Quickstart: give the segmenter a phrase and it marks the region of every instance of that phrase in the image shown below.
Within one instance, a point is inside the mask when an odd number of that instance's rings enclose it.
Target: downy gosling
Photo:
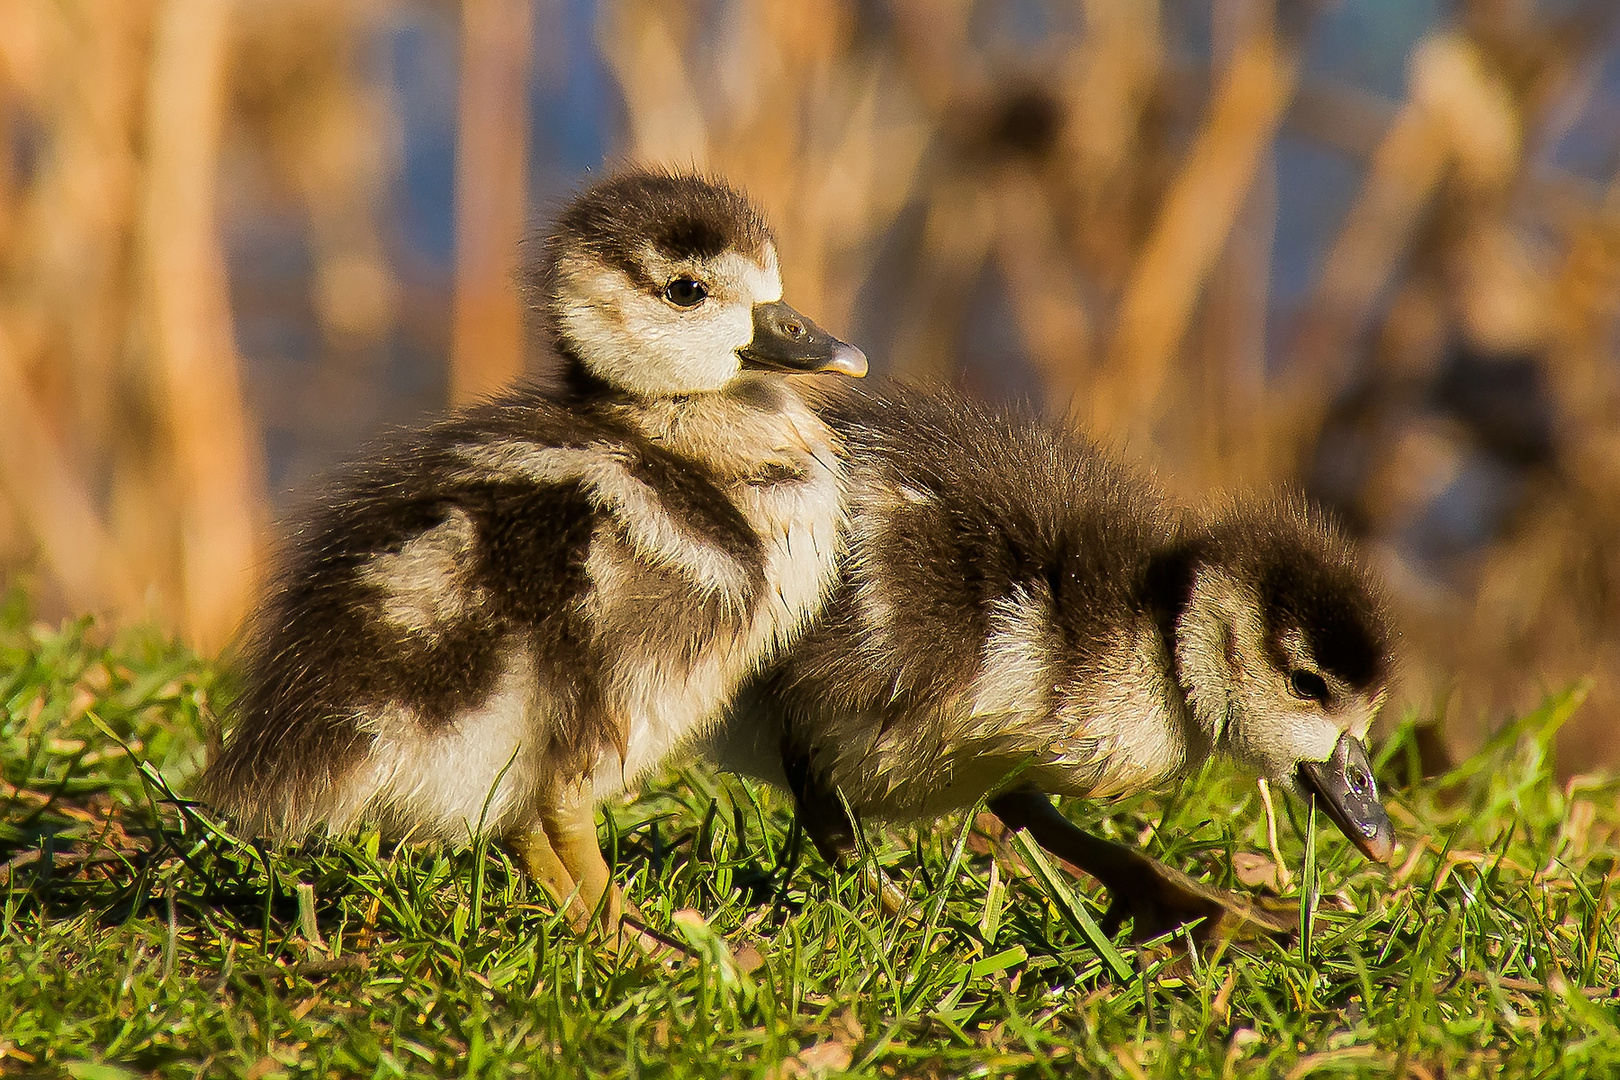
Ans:
[[[247,830],[279,840],[374,821],[390,834],[463,841],[477,831],[509,839],[525,868],[568,905],[576,926],[617,926],[620,902],[596,840],[595,803],[625,788],[720,712],[742,680],[798,635],[825,599],[842,521],[842,452],[836,435],[807,407],[790,375],[812,371],[864,375],[866,358],[784,303],[776,247],[762,216],[743,195],[717,180],[657,171],[627,171],[588,188],[562,212],[532,278],[541,322],[562,368],[559,389],[520,388],[399,439],[339,474],[288,534],[273,585],[246,632],[235,728],[202,779],[200,796]]]
[[[1224,752],[1296,796],[1313,799],[1369,858],[1385,861],[1394,843],[1362,741],[1385,696],[1392,636],[1376,588],[1346,541],[1296,496],[1241,500],[1208,518],[1188,518],[1170,506],[1154,485],[1083,442],[1016,413],[996,411],[944,394],[897,390],[886,396],[835,393],[821,411],[850,452],[849,536],[839,583],[819,620],[792,651],[748,685],[708,748],[721,764],[789,787],[807,832],[830,862],[853,847],[856,818],[914,821],[971,806],[982,796],[1005,823],[1098,878],[1111,893],[1110,928],[1129,916],[1140,940],[1201,918],[1201,934],[1285,933],[1295,924],[1284,903],[1260,904],[1200,882],[1127,847],[1087,834],[1058,813],[1048,794],[1106,799],[1155,787]]]

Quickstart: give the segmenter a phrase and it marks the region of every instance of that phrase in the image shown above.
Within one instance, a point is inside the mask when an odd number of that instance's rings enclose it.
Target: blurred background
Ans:
[[[208,652],[226,645],[253,592],[276,515],[299,489],[388,425],[413,423],[543,365],[512,283],[522,236],[588,177],[627,160],[699,165],[751,190],[775,223],[793,303],[869,352],[876,373],[958,383],[990,397],[1021,397],[1100,436],[1189,496],[1214,486],[1295,482],[1340,511],[1387,576],[1404,633],[1402,702],[1443,720],[1444,737],[1461,749],[1550,689],[1593,675],[1593,697],[1564,732],[1566,769],[1620,759],[1620,38],[1613,0],[1159,0],[462,0],[0,0],[0,578],[28,592],[42,618],[94,611],[116,622],[155,618]]]

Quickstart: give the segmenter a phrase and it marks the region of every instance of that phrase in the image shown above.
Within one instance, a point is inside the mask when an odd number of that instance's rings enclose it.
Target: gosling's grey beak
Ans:
[[[1318,800],[1329,817],[1370,860],[1386,862],[1393,851],[1394,841],[1392,825],[1379,799],[1371,765],[1364,745],[1347,732],[1342,734],[1331,757],[1326,762],[1301,762],[1298,769],[1299,779],[1306,792]]]
[[[868,367],[866,355],[858,348],[838,340],[784,302],[776,301],[753,305],[753,336],[749,344],[737,350],[745,368],[791,372],[810,372],[833,371],[856,377],[865,376]]]

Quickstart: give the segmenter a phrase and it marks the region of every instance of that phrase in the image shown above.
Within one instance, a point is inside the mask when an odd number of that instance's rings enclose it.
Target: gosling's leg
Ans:
[[[587,934],[595,930],[621,947],[627,942],[645,955],[662,956],[667,949],[654,935],[631,928],[623,920],[627,910],[640,924],[645,922],[633,906],[626,903],[611,876],[596,839],[593,803],[587,787],[580,786],[545,801],[540,810],[538,823],[508,836],[507,841],[524,872],[544,887],[564,909],[576,933]]]
[[[577,883],[579,900],[584,910],[587,923],[594,917],[599,928],[610,935],[617,931],[622,917],[622,900],[604,859],[598,842],[592,789],[588,777],[563,786],[540,808],[541,824],[550,844],[569,876]]]
[[[820,783],[812,768],[811,756],[785,735],[781,743],[783,768],[790,790],[794,796],[797,819],[828,865],[837,865],[857,848],[854,825],[843,803],[834,791]]]
[[[1109,890],[1111,905],[1104,919],[1104,929],[1112,934],[1128,915],[1133,922],[1132,939],[1145,942],[1201,918],[1194,935],[1202,940],[1239,939],[1293,935],[1298,925],[1298,905],[1285,901],[1252,900],[1240,894],[1210,886],[1129,847],[1086,833],[1062,815],[1043,792],[1018,789],[992,799],[989,807],[1010,829],[1027,829],[1039,845],[1097,878]]]
[[[808,756],[796,752],[792,744],[784,741],[784,767],[795,801],[798,820],[824,860],[831,866],[847,870],[857,849],[855,826],[841,801],[835,793],[816,784],[810,770]],[[863,868],[862,874],[866,887],[876,892],[885,915],[893,917],[907,910],[909,906],[904,895],[877,866]]]
[[[611,882],[597,843],[592,807],[586,783],[566,783],[540,799],[534,823],[509,834],[506,840],[525,873],[546,889],[565,912],[577,932],[584,933],[591,929],[600,903]]]
[[[668,948],[652,932],[641,930],[647,921],[624,897],[611,875],[598,842],[592,787],[587,779],[560,792],[541,811],[542,827],[567,874],[577,883],[578,908],[573,911],[576,926],[582,933],[594,928],[619,949],[628,946],[651,958],[666,957]],[[625,921],[628,914],[634,923]]]
[[[588,922],[589,913],[580,900],[580,886],[554,847],[547,832],[541,823],[509,835],[507,842],[525,873],[549,892],[557,904],[566,906],[567,912],[576,929],[583,929]]]

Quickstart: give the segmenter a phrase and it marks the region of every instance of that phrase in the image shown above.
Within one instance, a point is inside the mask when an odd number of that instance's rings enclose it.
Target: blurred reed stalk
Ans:
[[[28,563],[44,571],[35,589],[45,610],[103,612],[118,621],[156,618],[208,652],[227,644],[251,600],[267,510],[262,461],[263,430],[246,406],[243,366],[237,354],[221,222],[264,199],[291,196],[311,224],[307,302],[326,332],[324,408],[346,409],[335,377],[391,331],[397,289],[377,225],[379,197],[393,168],[394,127],[386,97],[361,75],[361,43],[374,31],[383,3],[292,0],[270,6],[226,0],[137,0],[116,4],[0,0],[0,298],[0,526],[6,578]],[[312,415],[270,394],[275,414]]]
[[[256,459],[257,432],[249,433],[244,412],[215,212],[219,151],[226,96],[224,65],[231,5],[225,0],[165,0],[156,10],[147,101],[147,168],[137,227],[141,280],[149,324],[149,384],[167,448],[166,480],[179,534],[179,624],[199,649],[213,652],[225,644],[251,599],[263,502],[262,480]]]
[[[1142,240],[1114,318],[1115,328],[1100,374],[1087,393],[1077,398],[1077,407],[1099,434],[1150,436],[1161,415],[1165,383],[1184,344],[1207,285],[1260,174],[1261,165],[1276,136],[1298,79],[1298,41],[1278,39],[1269,12],[1247,20],[1247,33],[1236,43],[1217,78],[1207,115],[1160,202],[1152,226]],[[1229,10],[1237,5],[1225,3],[1226,23],[1239,21]]]
[[[70,603],[80,609],[108,608],[119,613],[138,613],[140,594],[133,572],[113,537],[109,534],[80,476],[75,472],[47,424],[7,331],[0,325],[0,484],[21,522],[37,543],[41,557]]]
[[[223,0],[171,0],[108,6],[88,2],[13,6],[0,17],[8,28],[4,90],[10,106],[28,119],[37,145],[31,173],[8,193],[13,230],[0,313],[0,407],[7,430],[5,488],[44,566],[71,605],[129,618],[154,613],[182,629],[205,650],[226,642],[248,601],[263,503],[253,432],[243,410],[214,208],[225,77],[223,57],[231,6]]]
[[[463,0],[460,16],[461,54],[455,194],[455,276],[449,392],[452,404],[468,403],[493,393],[518,378],[524,363],[524,322],[517,272],[518,239],[525,228],[529,125],[528,92],[535,17],[531,0]]]

